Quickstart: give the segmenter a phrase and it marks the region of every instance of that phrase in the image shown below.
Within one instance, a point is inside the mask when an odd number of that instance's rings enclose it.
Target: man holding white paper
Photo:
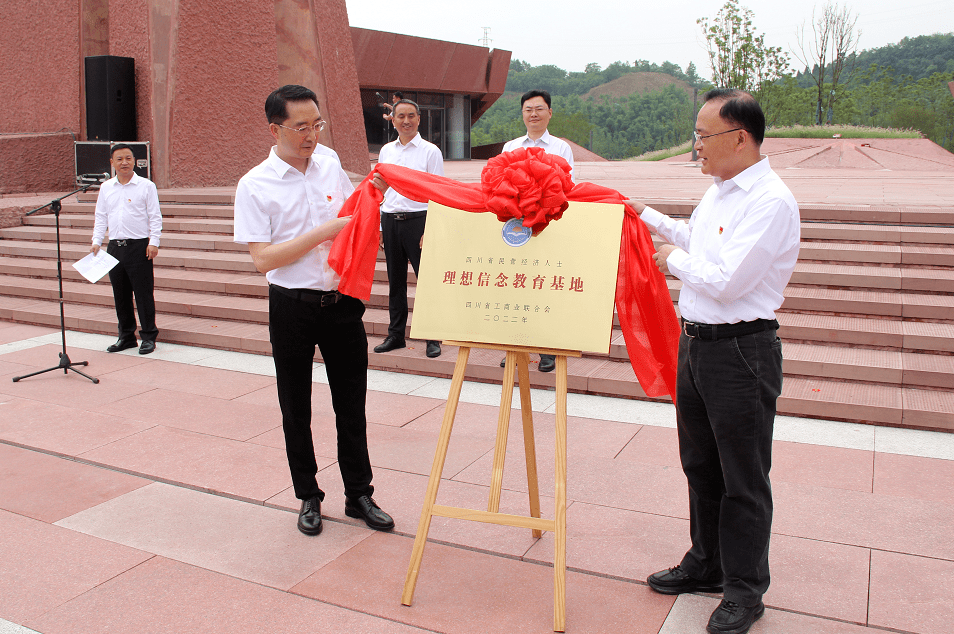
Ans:
[[[110,238],[106,251],[118,260],[118,264],[109,271],[118,321],[119,339],[107,348],[107,352],[117,352],[137,346],[133,295],[139,318],[141,344],[139,354],[149,354],[155,350],[158,331],[155,321],[154,282],[153,261],[158,253],[162,222],[156,185],[135,173],[135,159],[130,145],[120,143],[112,147],[110,162],[117,175],[103,183],[97,199],[91,253],[98,254],[108,228]]]

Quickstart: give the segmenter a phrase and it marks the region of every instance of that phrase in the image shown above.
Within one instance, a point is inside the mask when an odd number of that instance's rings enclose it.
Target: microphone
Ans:
[[[86,173],[81,175],[78,180],[85,184],[92,185],[101,184],[112,177],[110,173],[106,172],[101,173]]]

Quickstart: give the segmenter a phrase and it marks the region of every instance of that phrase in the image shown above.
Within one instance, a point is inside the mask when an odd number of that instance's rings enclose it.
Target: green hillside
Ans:
[[[712,86],[691,63],[684,71],[668,60],[660,65],[639,59],[636,63],[615,62],[604,69],[590,63],[583,72],[569,72],[552,65],[533,66],[513,59],[508,76],[507,91],[472,128],[472,146],[506,141],[525,133],[519,110],[519,95],[530,89],[548,90],[553,96],[554,115],[549,132],[569,139],[609,159],[621,159],[678,145],[690,138],[692,127],[692,87],[702,92]],[[899,43],[859,52],[855,59],[856,71],[849,84],[841,88],[831,119],[836,124],[916,130],[945,148],[954,152],[954,100],[947,84],[954,79],[954,33],[906,38]],[[763,103],[770,126],[809,126],[814,122],[816,89],[806,71],[786,75],[768,88]],[[677,81],[658,81],[660,72]]]

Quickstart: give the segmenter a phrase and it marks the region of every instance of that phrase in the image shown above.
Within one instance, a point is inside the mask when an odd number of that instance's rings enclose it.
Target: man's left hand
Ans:
[[[147,260],[153,260],[157,255],[159,250],[157,246],[152,245],[148,245],[146,250],[146,254]]]
[[[652,256],[656,265],[663,274],[669,274],[667,259],[670,254],[678,248],[670,244],[663,244],[658,249],[656,253]]]

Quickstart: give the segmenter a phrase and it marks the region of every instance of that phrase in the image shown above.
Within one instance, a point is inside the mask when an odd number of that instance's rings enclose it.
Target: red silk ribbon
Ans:
[[[573,184],[569,176],[569,165],[561,157],[547,154],[538,148],[520,149],[490,159],[482,174],[482,183],[465,183],[395,165],[378,164],[343,205],[338,217],[354,216],[334,240],[328,259],[329,264],[340,276],[339,291],[367,302],[370,297],[379,242],[380,204],[383,196],[371,183],[373,176],[378,173],[396,191],[410,199],[422,202],[433,201],[446,206],[470,212],[494,212],[502,222],[515,217],[537,232],[561,217],[569,202],[590,202],[620,204],[627,199],[615,190],[591,183]],[[623,223],[616,291],[616,309],[632,367],[643,390],[649,397],[674,396],[679,332],[679,327],[665,278],[652,261],[655,250],[649,231],[630,207],[624,205],[625,214]]]

